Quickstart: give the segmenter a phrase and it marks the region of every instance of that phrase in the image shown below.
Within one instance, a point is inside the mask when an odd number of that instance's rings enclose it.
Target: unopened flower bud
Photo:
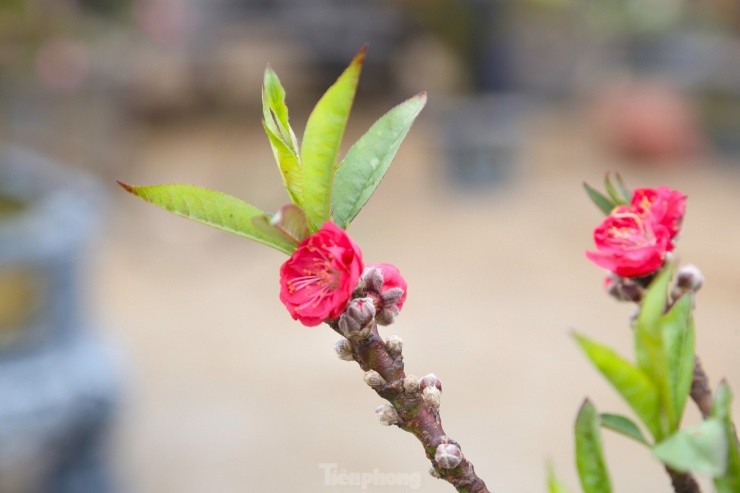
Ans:
[[[369,293],[380,294],[382,288],[383,282],[383,277],[382,273],[380,269],[376,267],[366,267],[361,277],[361,282],[365,285],[365,290]]]
[[[412,375],[408,375],[410,376],[405,377],[403,381],[403,385],[405,392],[411,394],[417,392],[419,389],[419,382],[418,378]]]
[[[435,461],[442,469],[452,469],[458,466],[462,460],[463,456],[460,447],[455,444],[441,444],[437,446],[435,453]]]
[[[387,326],[393,323],[395,319],[399,312],[397,306],[394,305],[386,308],[383,308],[377,313],[376,318],[376,322],[380,325]]]
[[[630,279],[621,277],[611,272],[604,280],[604,285],[609,295],[619,301],[624,301],[638,303],[642,300],[644,289],[642,286]]]
[[[424,401],[430,408],[434,410],[438,410],[440,406],[441,391],[437,388],[433,386],[429,386],[423,389],[422,396]]]
[[[375,370],[370,370],[364,373],[364,382],[372,388],[376,388],[386,384],[386,380]]]
[[[391,404],[385,403],[376,408],[375,411],[377,417],[382,425],[389,426],[400,423],[401,419],[396,410]]]
[[[346,361],[352,361],[354,358],[352,352],[351,346],[349,342],[346,338],[343,338],[338,340],[335,344],[334,348],[339,358]]]
[[[368,298],[358,298],[352,300],[346,310],[340,317],[338,323],[338,327],[343,334],[348,337],[358,335],[364,328],[368,326],[375,316],[375,308],[372,299]]]
[[[685,264],[678,269],[676,277],[676,286],[685,291],[689,291],[696,292],[702,287],[704,280],[702,272],[694,264]]]
[[[386,346],[389,352],[394,355],[398,355],[402,353],[403,343],[402,339],[396,335],[390,335],[386,340]]]
[[[386,290],[382,293],[381,298],[383,306],[387,306],[396,305],[402,297],[404,293],[404,289],[397,287]]]
[[[436,388],[441,391],[442,387],[441,381],[439,379],[434,373],[430,373],[422,378],[420,381],[420,388],[423,390],[431,386]]]

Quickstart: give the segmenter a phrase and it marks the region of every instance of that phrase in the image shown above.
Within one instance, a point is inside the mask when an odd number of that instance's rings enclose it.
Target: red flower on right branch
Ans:
[[[659,225],[667,229],[671,240],[675,238],[680,231],[686,207],[686,196],[680,192],[664,186],[662,186],[654,189],[650,188],[643,188],[634,190],[631,202],[632,207],[644,218],[654,225]],[[671,251],[676,246],[671,243]]]
[[[685,210],[686,195],[667,187],[659,187],[654,189],[645,188],[634,191],[630,205],[616,207],[594,231],[594,240],[597,251],[587,251],[586,255],[592,262],[622,277],[631,278],[642,277],[652,274],[664,264],[666,254],[674,249],[674,240],[679,234]]]

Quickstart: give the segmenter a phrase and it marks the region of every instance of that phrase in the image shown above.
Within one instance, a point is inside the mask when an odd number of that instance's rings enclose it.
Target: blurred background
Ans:
[[[589,395],[601,411],[630,412],[578,352],[568,333],[575,328],[632,356],[628,321],[632,308],[609,299],[602,290],[603,273],[584,258],[600,214],[587,200],[580,182],[599,185],[607,171],[618,171],[632,187],[669,185],[689,195],[688,212],[677,255],[700,266],[707,280],[697,305],[698,351],[714,386],[724,376],[740,394],[740,213],[740,4],[733,0],[313,0],[0,0],[0,493],[357,491],[359,486],[325,485],[324,463],[349,472],[421,474],[421,491],[451,491],[447,484],[431,478],[420,446],[410,435],[377,425],[373,410],[380,400],[362,382],[361,370],[334,357],[334,332],[293,323],[278,299],[278,268],[285,256],[248,241],[170,216],[122,193],[113,179],[135,184],[185,182],[226,191],[271,212],[288,201],[260,123],[260,84],[267,63],[280,75],[298,136],[312,107],[364,42],[371,47],[345,138],[345,151],[385,110],[424,89],[430,98],[380,188],[349,231],[362,247],[366,261],[396,263],[410,284],[410,294],[398,323],[382,332],[403,337],[409,374],[437,373],[444,385],[442,414],[446,430],[458,441],[492,490],[511,493],[543,491],[547,460],[576,491],[571,424],[583,399]],[[647,452],[608,434],[604,442],[616,491],[670,492],[669,480]],[[409,491],[409,486],[377,486],[378,491]],[[690,405],[685,422],[697,422],[700,416]]]

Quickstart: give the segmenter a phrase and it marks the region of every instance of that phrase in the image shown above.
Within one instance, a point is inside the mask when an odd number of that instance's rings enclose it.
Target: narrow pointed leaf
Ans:
[[[620,415],[605,413],[601,413],[601,426],[605,428],[625,436],[645,445],[650,446],[650,444],[644,436],[638,426],[630,419],[624,416]]]
[[[675,412],[674,402],[671,396],[668,373],[668,357],[666,353],[663,337],[663,321],[667,300],[668,286],[672,278],[674,269],[672,264],[662,269],[658,275],[650,284],[643,298],[641,310],[634,328],[634,341],[637,365],[649,378],[655,385],[659,396],[662,410],[665,415],[668,429],[664,430],[668,435],[675,430],[678,422],[678,417]]]
[[[663,343],[666,355],[667,383],[667,388],[669,400],[673,408],[672,414],[674,421],[669,423],[669,432],[678,429],[692,384],[695,359],[694,351],[695,341],[695,335],[692,317],[693,297],[687,294],[682,297],[662,319],[661,323],[662,327]]]
[[[296,154],[293,153],[274,131],[270,129],[266,122],[263,122],[264,129],[269,140],[283,180],[283,184],[288,192],[292,202],[300,207],[303,202],[303,183],[300,163]]]
[[[608,197],[584,182],[583,185],[589,197],[592,201],[605,215],[609,215],[616,205],[615,203],[611,201]]]
[[[552,466],[548,466],[547,481],[548,493],[570,493],[570,491],[556,476],[554,470]]]
[[[119,182],[122,188],[144,200],[163,209],[183,217],[242,236],[267,245],[288,254],[292,253],[296,247],[277,234],[273,235],[259,230],[252,224],[252,219],[265,214],[263,211],[237,198],[224,193],[191,185],[181,184],[146,186],[132,186]]]
[[[312,231],[319,229],[322,223],[330,219],[331,208],[332,188],[341,141],[352,105],[365,56],[366,48],[362,48],[347,68],[321,98],[309,117],[301,146],[300,159],[303,171],[303,207],[307,214]]]
[[[576,340],[594,365],[607,379],[634,411],[657,440],[662,436],[659,411],[659,394],[657,388],[644,372],[607,347],[578,334],[573,334]]]
[[[660,460],[674,469],[681,472],[695,472],[707,474],[716,477],[724,474],[727,466],[727,440],[724,427],[720,419],[716,418],[711,418],[692,427],[677,432],[654,447],[653,454]]]
[[[601,442],[598,413],[590,401],[586,400],[581,407],[576,420],[575,429],[576,461],[578,473],[582,488],[585,493],[611,493],[611,486],[609,476],[605,464]]]
[[[626,203],[630,203],[633,195],[631,189],[627,188],[620,174],[615,172],[615,175],[617,186],[620,191],[621,195],[624,199]]]
[[[286,145],[294,154],[297,154],[298,147],[296,139],[292,129],[289,124],[288,109],[285,103],[285,92],[275,72],[269,66],[265,71],[264,75],[262,96],[263,108],[263,115],[267,126],[276,134],[277,134]]]
[[[392,109],[378,120],[371,127],[350,149],[337,170],[334,182],[332,205],[334,222],[342,228],[346,228],[370,198],[388,169],[411,125],[426,103],[426,93],[420,93]]]
[[[740,445],[737,440],[732,420],[731,403],[733,397],[728,384],[723,380],[718,387],[714,399],[712,411],[712,416],[721,421],[728,446],[727,453],[727,464],[725,472],[720,477],[715,478],[714,483],[717,493],[735,493],[740,492]]]
[[[607,193],[612,202],[617,205],[623,205],[627,203],[615,187],[612,181],[610,173],[607,173],[604,180]]]

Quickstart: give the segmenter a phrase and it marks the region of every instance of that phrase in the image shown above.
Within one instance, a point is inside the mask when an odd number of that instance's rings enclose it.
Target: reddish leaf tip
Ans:
[[[135,194],[134,187],[123,182],[119,180],[116,180],[116,183],[122,188],[126,191],[133,194],[134,192]]]
[[[363,64],[368,50],[369,44],[370,43],[365,43],[356,54],[354,58],[353,59],[352,63],[361,65]]]

